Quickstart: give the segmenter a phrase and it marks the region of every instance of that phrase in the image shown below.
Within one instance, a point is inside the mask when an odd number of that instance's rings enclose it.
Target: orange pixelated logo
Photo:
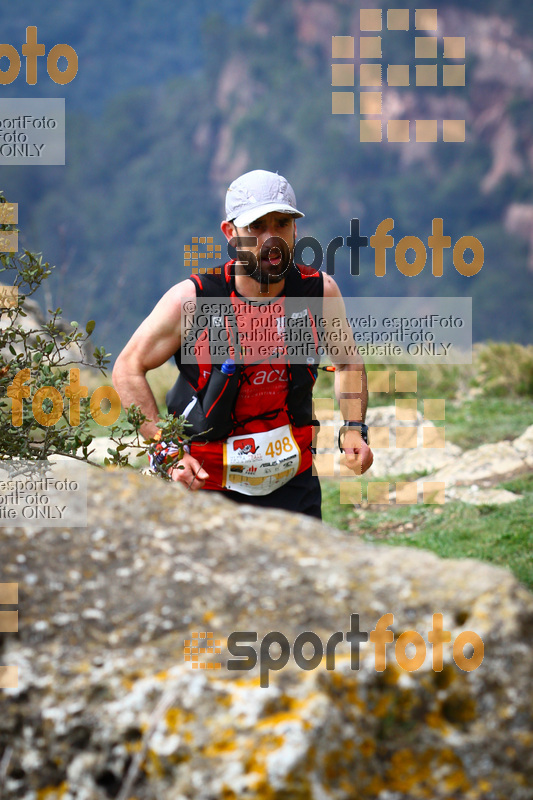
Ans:
[[[213,267],[199,266],[200,260],[211,259],[221,259],[221,245],[214,245],[213,241],[213,237],[192,237],[191,241],[191,245],[184,245],[184,266],[191,268],[193,274],[221,274],[221,267]]]
[[[313,442],[315,449],[313,461],[313,472],[321,478],[331,478],[340,477],[340,503],[348,505],[401,505],[422,503],[441,505],[445,503],[445,481],[424,480],[398,481],[393,485],[388,481],[370,480],[365,488],[362,482],[354,479],[352,470],[346,465],[343,455],[337,468],[334,457],[336,446],[334,418],[334,402],[332,398],[313,398],[315,414],[320,425],[315,427]],[[369,444],[375,453],[385,449],[403,450],[420,448],[425,449],[444,449],[446,441],[445,418],[445,399],[423,399],[422,424],[418,424],[418,406],[416,398],[396,397],[394,402],[396,425],[369,425],[368,430]],[[368,394],[408,393],[417,395],[418,383],[416,370],[369,370],[367,376]],[[361,399],[341,399],[340,406],[343,419],[362,419]],[[362,389],[362,378],[353,391],[361,393]]]
[[[438,35],[438,9],[405,9],[389,9],[386,14],[386,30],[411,32],[414,21],[414,43],[415,65],[389,63],[381,34],[384,26],[383,11],[378,8],[361,8],[360,16],[359,54],[355,50],[355,36],[332,36],[332,87],[332,114],[356,114],[356,92],[349,87],[355,87],[355,61],[357,55],[360,61],[359,86],[360,142],[407,142],[411,141],[422,142],[465,142],[465,119],[390,119],[383,113],[385,94],[397,95],[396,106],[401,102],[404,87],[465,87],[466,37],[442,36],[442,65],[437,62],[441,45]]]
[[[214,661],[206,661],[205,656],[210,655],[221,654],[221,644],[219,639],[214,639],[214,632],[191,632],[191,639],[184,640],[184,660],[190,662],[193,669],[214,670],[221,669],[221,663]]]
[[[310,671],[322,665],[328,670],[336,670],[336,646],[345,640],[350,645],[350,669],[360,670],[360,647],[373,645],[375,670],[380,673],[386,670],[389,659],[394,660],[400,669],[411,672],[427,667],[427,656],[431,655],[433,672],[443,672],[445,656],[443,644],[451,644],[453,661],[460,670],[468,672],[476,670],[484,660],[484,644],[482,639],[475,631],[467,630],[460,631],[453,639],[452,631],[444,629],[444,617],[442,613],[433,613],[432,626],[427,632],[427,642],[419,632],[411,629],[401,633],[390,629],[394,624],[394,613],[388,612],[380,617],[371,631],[361,630],[359,613],[350,614],[350,627],[348,631],[338,631],[331,634],[326,643],[313,631],[304,631],[297,636],[292,645],[287,637],[280,631],[270,631],[259,641],[257,631],[233,631],[227,639],[227,650],[234,658],[227,659],[226,666],[228,671],[249,671],[259,664],[260,688],[269,688],[271,674],[284,668],[292,657],[297,667],[303,670]],[[191,640],[185,640],[185,661],[191,661],[194,669],[221,669],[221,663],[200,660],[204,653],[220,653],[220,640],[214,640],[214,633],[194,632]],[[278,652],[274,655],[270,649],[274,645]],[[309,655],[309,646],[314,652]],[[467,647],[470,654],[464,654]]]

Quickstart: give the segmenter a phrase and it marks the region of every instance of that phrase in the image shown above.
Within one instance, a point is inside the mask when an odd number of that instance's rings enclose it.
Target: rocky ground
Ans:
[[[457,500],[474,504],[501,504],[518,500],[520,496],[502,489],[495,489],[494,485],[514,476],[533,470],[533,425],[513,441],[502,441],[482,445],[471,450],[462,450],[457,445],[446,442],[443,448],[423,448],[422,427],[434,427],[434,423],[417,414],[417,448],[395,449],[393,439],[395,427],[414,424],[393,420],[394,408],[370,409],[368,416],[373,425],[389,424],[391,432],[391,446],[384,450],[376,449],[374,463],[368,474],[369,479],[378,479],[384,476],[405,475],[423,472],[428,473],[416,483],[433,481],[445,483],[446,500]]]
[[[533,782],[532,654],[533,596],[506,571],[473,560],[445,561],[424,551],[365,544],[305,517],[235,505],[210,493],[195,493],[142,474],[90,470],[87,528],[1,528],[0,582],[19,583],[20,632],[1,635],[1,662],[19,667],[19,687],[3,691],[0,721],[0,795],[7,800],[129,800],[260,800],[317,800],[445,798],[528,800]],[[324,647],[332,633],[349,631],[351,614],[358,614],[361,631],[371,632],[385,613],[389,613],[396,643],[386,644],[387,669],[377,671],[374,643],[362,644],[360,664],[351,662],[348,642],[338,644],[334,670],[323,659],[311,670],[302,669],[293,658],[295,638],[304,631],[314,631]],[[257,632],[259,661],[253,670],[228,670],[227,639],[233,631]],[[397,667],[403,648],[397,638],[405,631],[420,632],[427,654],[414,672]],[[284,634],[291,655],[284,669],[268,671],[264,636],[273,630]],[[212,631],[222,653],[198,655],[211,668],[193,669],[184,659],[184,644],[196,631],[201,648]],[[443,665],[433,664],[429,636],[434,614],[440,614],[451,641],[443,645]],[[485,656],[476,669],[460,658],[465,640],[464,658]],[[309,660],[318,645],[301,650]]]

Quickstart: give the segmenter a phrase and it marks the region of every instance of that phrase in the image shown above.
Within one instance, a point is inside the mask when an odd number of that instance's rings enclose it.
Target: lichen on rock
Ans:
[[[19,688],[3,691],[0,724],[0,779],[2,798],[82,800],[185,800],[252,800],[390,798],[529,798],[533,775],[532,690],[531,685],[533,598],[507,571],[472,560],[443,560],[425,551],[365,544],[306,517],[236,505],[213,493],[196,493],[137,474],[89,469],[88,527],[67,529],[1,528],[0,581],[19,583],[20,633],[1,635],[1,663],[19,666]],[[267,632],[280,631],[289,642],[292,654],[283,670],[270,670],[268,686],[261,686],[260,668],[228,670],[227,638],[234,631],[257,631],[257,653]],[[372,632],[381,616],[392,611],[394,641],[386,645],[387,668],[377,672],[373,642],[362,643],[358,668],[354,668],[347,638],[352,614],[358,614],[361,631]],[[302,669],[293,658],[295,637],[306,631],[315,632],[324,646],[337,630],[345,635],[336,648],[334,669],[328,669],[325,656],[314,669]],[[484,659],[474,671],[461,670],[454,661],[453,642],[464,631],[474,631],[484,642]],[[399,668],[395,656],[399,636],[406,631],[417,631],[425,642],[426,655],[416,672]],[[222,653],[201,655],[205,662],[221,668],[194,669],[184,658],[184,643],[193,633],[214,634]],[[437,612],[452,639],[443,645],[443,669],[434,672],[428,633]]]

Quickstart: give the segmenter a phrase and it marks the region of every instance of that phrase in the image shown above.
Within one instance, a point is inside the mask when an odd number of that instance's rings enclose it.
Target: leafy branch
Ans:
[[[90,458],[94,454],[95,422],[107,413],[92,403],[87,389],[80,380],[80,366],[86,367],[106,377],[110,354],[103,347],[91,347],[90,339],[96,324],[91,319],[82,331],[77,321],[66,323],[61,317],[63,309],[48,310],[49,319],[38,324],[28,323],[28,301],[55,269],[39,255],[24,250],[21,254],[0,253],[0,274],[4,285],[0,287],[0,462],[15,458],[33,461],[43,461],[56,453],[102,467]],[[136,458],[146,453],[153,444],[141,437],[140,428],[147,419],[138,406],[131,405],[109,429],[109,437],[115,446],[109,449],[104,464],[131,468],[130,457],[133,452]],[[178,465],[189,438],[186,433],[186,420],[167,414],[159,424],[164,442],[176,442],[176,451],[161,464],[156,466],[156,473],[167,480],[169,467]],[[11,224],[0,224],[0,233],[18,230]],[[0,191],[0,207],[6,201]]]

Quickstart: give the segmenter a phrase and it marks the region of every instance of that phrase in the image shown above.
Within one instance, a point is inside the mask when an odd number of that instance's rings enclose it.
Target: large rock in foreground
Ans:
[[[445,798],[530,799],[533,779],[532,680],[533,597],[507,572],[472,560],[446,561],[421,550],[365,545],[305,517],[236,506],[208,493],[194,494],[144,475],[90,471],[88,528],[0,528],[1,553],[0,582],[19,582],[20,632],[4,636],[1,663],[19,665],[19,688],[4,691],[0,719],[0,793],[3,798],[83,800],[186,800],[264,800],[316,800]],[[387,668],[376,672],[373,642],[362,645],[359,669],[352,668],[347,641],[337,645],[335,669],[327,670],[325,659],[312,670],[303,670],[293,659],[293,641],[303,631],[314,631],[324,645],[332,634],[350,630],[350,615],[358,613],[361,631],[371,631],[386,612],[393,612],[393,634],[416,630],[426,643],[427,657],[416,672],[397,667],[394,644],[386,644]],[[292,654],[285,667],[268,675],[268,688],[260,686],[259,669],[228,671],[227,637],[234,631],[258,632],[258,650],[266,633],[279,630],[288,640]],[[222,663],[221,668],[193,669],[184,660],[184,643],[194,633],[212,632],[221,642],[221,655],[199,655],[207,664]],[[462,631],[474,631],[484,642],[484,661],[472,672],[457,668],[451,645]],[[453,642],[443,645],[443,671],[433,671],[428,633],[438,612]],[[301,655],[309,660],[314,649],[307,643]]]

